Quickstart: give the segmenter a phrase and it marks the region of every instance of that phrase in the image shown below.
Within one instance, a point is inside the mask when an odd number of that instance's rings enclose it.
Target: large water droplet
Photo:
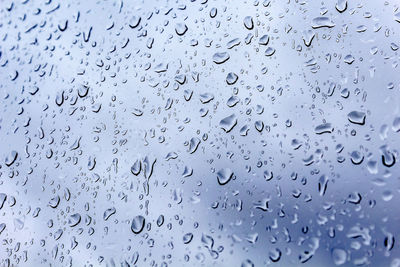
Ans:
[[[139,215],[132,219],[131,227],[131,231],[135,234],[139,234],[144,229],[145,223],[145,218],[143,216]]]
[[[217,173],[217,178],[218,182],[220,185],[224,185],[228,183],[233,177],[234,175],[231,169],[227,168],[222,168],[224,169],[220,169]]]

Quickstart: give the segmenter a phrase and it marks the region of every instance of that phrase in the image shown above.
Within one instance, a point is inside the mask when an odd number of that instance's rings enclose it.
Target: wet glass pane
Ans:
[[[0,266],[284,266],[400,266],[400,248],[397,241],[400,233],[399,195],[400,95],[399,55],[400,37],[400,1],[372,1],[251,0],[247,1],[200,0],[97,0],[80,1],[32,0],[0,0]]]

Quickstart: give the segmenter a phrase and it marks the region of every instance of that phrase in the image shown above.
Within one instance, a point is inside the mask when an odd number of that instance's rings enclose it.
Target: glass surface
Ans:
[[[240,266],[400,266],[400,249],[398,240],[400,232],[399,194],[400,96],[399,48],[400,44],[400,1],[360,1],[262,0],[243,1],[201,0],[172,1],[138,0],[59,1],[51,0],[0,0],[0,266]]]

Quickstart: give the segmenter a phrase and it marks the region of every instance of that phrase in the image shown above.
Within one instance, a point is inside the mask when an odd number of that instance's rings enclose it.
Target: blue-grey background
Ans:
[[[399,47],[400,13],[398,1],[218,1],[90,1],[74,1],[0,0],[0,109],[0,152],[2,159],[0,173],[0,259],[3,266],[192,266],[400,266],[399,233],[400,219],[398,210],[399,190],[398,146],[400,137]],[[145,218],[145,227],[138,235],[131,231],[132,220],[138,216]],[[237,123],[228,133],[222,128],[220,121],[234,113]],[[217,172],[228,168],[234,175],[224,186],[218,183]],[[365,114],[364,125],[352,123],[347,115],[354,110]],[[229,53],[229,59],[220,65],[214,62],[215,53]],[[143,169],[145,157],[154,164],[150,179]],[[239,77],[235,84],[229,85],[225,79],[231,71]],[[330,130],[319,135],[315,127],[330,122]],[[141,162],[142,170],[137,176],[130,171],[136,161]],[[318,189],[321,178],[328,181],[325,193]],[[73,214],[82,218],[76,226],[69,226]],[[251,30],[245,27],[246,16],[254,22]],[[259,44],[260,38],[269,35],[268,45]],[[231,107],[226,104],[233,95],[237,104]],[[265,54],[268,47],[276,49],[272,57]],[[189,243],[183,241],[189,232],[194,236]],[[104,214],[108,209],[116,212],[106,219]],[[385,167],[383,158],[396,163]],[[229,48],[228,43],[237,38],[235,47]],[[163,225],[156,224],[161,215],[165,218]],[[185,168],[194,173],[183,178]],[[58,196],[59,202],[56,208],[50,206]],[[260,133],[255,126],[255,122],[264,126]],[[249,129],[246,136],[241,130],[246,124]],[[264,178],[264,172],[273,176],[270,180]],[[197,149],[189,144],[200,141]]]

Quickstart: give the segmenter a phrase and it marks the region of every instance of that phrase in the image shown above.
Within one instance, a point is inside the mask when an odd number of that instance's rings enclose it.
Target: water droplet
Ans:
[[[221,64],[227,61],[230,57],[230,55],[226,52],[218,52],[213,55],[213,59],[214,63],[219,64]]]
[[[315,133],[318,134],[328,133],[332,133],[334,129],[331,123],[326,123],[318,125],[315,129]]]
[[[145,218],[142,216],[141,215],[134,217],[132,220],[131,227],[131,231],[135,234],[139,234],[144,229],[145,223]]]
[[[343,13],[347,8],[347,0],[337,0],[337,2],[335,6],[336,10],[341,13]]]
[[[188,28],[186,24],[182,23],[177,23],[175,29],[176,33],[180,36],[184,35],[187,32]]]
[[[72,214],[69,218],[68,221],[68,225],[71,227],[73,227],[79,224],[81,220],[81,215],[78,213],[74,213],[76,214]]]
[[[312,28],[316,29],[325,27],[330,28],[334,27],[335,25],[331,20],[330,18],[326,17],[317,17],[312,20]]]
[[[234,175],[230,168],[224,168],[222,169],[220,169],[217,173],[217,178],[218,182],[220,185],[224,185],[228,183],[233,177]]]
[[[103,219],[106,221],[114,214],[116,213],[116,209],[113,207],[111,208],[109,208],[105,210],[103,215]]]
[[[350,111],[352,112],[348,113],[348,120],[352,123],[356,124],[363,125],[365,124],[366,116],[367,115],[363,112],[357,111]]]
[[[345,250],[338,248],[334,248],[333,250],[332,248],[331,254],[332,260],[335,265],[339,266],[345,264],[347,260],[347,252]]]
[[[252,30],[254,26],[253,19],[251,16],[246,16],[243,21],[245,28],[249,30]]]
[[[226,78],[226,81],[228,85],[232,85],[235,84],[238,79],[238,77],[235,73],[232,72],[228,73],[228,74]]]
[[[233,114],[231,115],[226,117],[221,120],[219,124],[222,129],[227,133],[228,133],[234,128],[237,123],[237,119],[235,114]]]
[[[188,244],[192,241],[193,237],[193,234],[192,233],[188,233],[184,235],[183,238],[183,242],[184,244]]]

